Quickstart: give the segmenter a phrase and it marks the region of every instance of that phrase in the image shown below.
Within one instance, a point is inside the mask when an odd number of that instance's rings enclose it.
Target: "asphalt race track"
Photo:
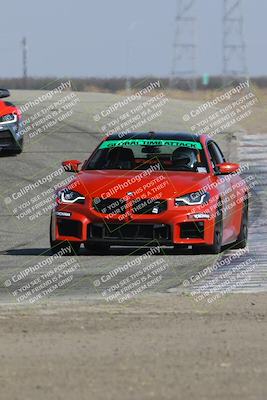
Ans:
[[[17,286],[8,284],[11,276],[48,259],[49,254],[49,231],[50,211],[37,213],[30,222],[27,214],[19,219],[13,214],[21,205],[30,199],[24,193],[14,201],[9,201],[14,193],[23,193],[23,188],[51,174],[60,168],[61,161],[68,159],[85,160],[102,138],[101,125],[95,116],[121,97],[107,94],[90,93],[88,94],[76,92],[70,116],[50,128],[46,128],[43,133],[32,132],[30,136],[25,134],[25,146],[22,154],[15,157],[2,154],[0,158],[0,229],[1,234],[0,255],[0,298],[2,303],[15,303],[19,299],[12,292],[20,287],[21,281]],[[265,195],[263,190],[266,184],[267,163],[264,157],[260,158],[260,137],[247,135],[229,133],[216,138],[232,161],[249,162],[253,167],[253,173],[257,176],[261,172],[260,179],[254,188],[251,203],[249,251],[243,254],[238,262],[252,258],[257,264],[253,271],[250,282],[235,288],[234,291],[253,290],[251,291],[266,290],[267,282],[264,267],[266,263],[266,255],[264,247],[266,242],[266,227],[262,224],[266,213],[263,207]],[[107,275],[119,266],[135,260],[147,251],[134,248],[112,248],[109,254],[91,255],[85,249],[81,249],[81,255],[69,263],[75,266],[71,280],[64,285],[45,297],[44,301],[60,301],[103,298],[103,292],[127,277],[127,273],[118,275],[99,285],[100,276]],[[200,271],[218,262],[218,257],[207,255],[192,256],[188,250],[177,255],[172,249],[162,249],[159,254],[152,256],[154,262],[163,258],[164,272],[160,281],[155,283],[147,292],[175,292],[191,290],[183,282]],[[150,123],[143,126],[142,130],[187,131],[187,124],[181,125],[182,115],[192,107],[192,103],[175,100],[169,100],[161,115]],[[23,106],[29,101],[40,96],[43,92],[13,91],[11,101]],[[38,194],[42,196],[44,192],[50,193],[51,188],[59,181],[69,176],[65,174],[30,190],[30,197],[37,200]],[[24,118],[32,118],[43,109],[50,106],[52,102],[48,100],[39,105],[29,108],[25,113]],[[212,282],[213,277],[224,272],[229,268],[229,264],[204,278],[204,282]],[[38,277],[42,273],[38,270],[25,276],[25,286],[31,280]],[[130,267],[132,275],[140,269],[140,263]],[[227,250],[221,257],[229,257],[235,250]],[[53,260],[53,266],[63,262]],[[49,112],[58,112],[52,106]],[[64,262],[71,259],[71,257],[64,257]],[[267,134],[264,138],[264,143],[267,143]],[[230,263],[238,263],[235,258]],[[108,118],[102,125],[107,124]]]

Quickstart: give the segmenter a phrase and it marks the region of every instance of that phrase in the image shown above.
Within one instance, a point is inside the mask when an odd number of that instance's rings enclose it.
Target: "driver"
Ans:
[[[195,170],[196,167],[198,163],[198,151],[194,149],[182,147],[177,147],[179,148],[175,149],[172,155],[172,162],[174,167],[178,169],[188,169]]]

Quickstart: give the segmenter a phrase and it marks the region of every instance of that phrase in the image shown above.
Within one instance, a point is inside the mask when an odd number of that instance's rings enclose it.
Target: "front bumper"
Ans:
[[[0,127],[0,151],[3,150],[20,150],[21,148],[23,139],[20,132],[18,122],[17,122],[13,124],[1,124]]]
[[[126,245],[139,246],[148,244],[154,241],[162,245],[209,245],[213,244],[215,220],[215,216],[211,212],[209,205],[189,207],[190,206],[174,207],[173,200],[168,200],[168,209],[157,215],[151,214],[133,214],[129,212],[125,215],[108,215],[102,214],[93,209],[88,203],[84,205],[73,204],[69,206],[65,204],[57,205],[52,214],[52,241],[63,241],[65,240],[77,242],[107,243],[111,245]],[[69,213],[71,216],[64,216],[60,213]],[[199,214],[203,214],[203,218],[199,218]],[[193,217],[198,214],[198,218]]]

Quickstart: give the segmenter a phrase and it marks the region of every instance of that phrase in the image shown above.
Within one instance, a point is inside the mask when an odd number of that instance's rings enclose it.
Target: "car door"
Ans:
[[[220,148],[215,142],[211,140],[207,145],[214,174],[214,178],[216,182],[217,187],[219,191],[222,202],[223,214],[223,243],[225,244],[232,241],[236,236],[235,228],[233,222],[233,214],[235,211],[232,206],[235,205],[235,194],[232,188],[231,177],[228,175],[215,175],[219,171],[216,167],[217,164],[220,164],[226,161],[224,156]]]

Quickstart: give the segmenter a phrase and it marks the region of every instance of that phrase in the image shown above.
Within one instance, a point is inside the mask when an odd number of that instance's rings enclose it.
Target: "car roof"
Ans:
[[[189,141],[193,141],[200,142],[201,138],[204,135],[199,135],[195,134],[178,132],[177,133],[173,132],[135,132],[131,133],[114,133],[108,136],[106,140],[118,140],[139,139],[145,139],[174,140]]]

